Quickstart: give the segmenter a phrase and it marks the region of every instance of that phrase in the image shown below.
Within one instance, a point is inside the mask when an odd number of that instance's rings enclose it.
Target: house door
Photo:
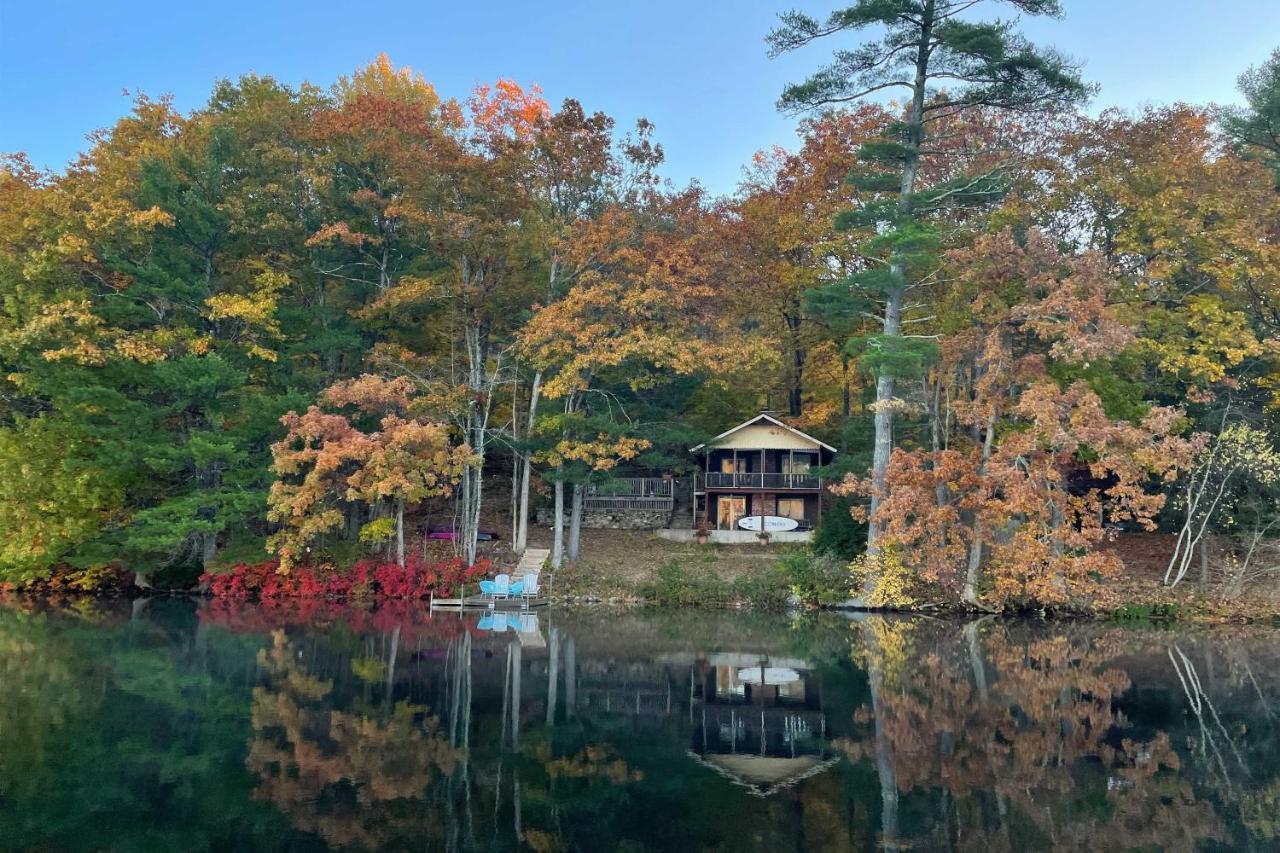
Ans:
[[[746,515],[746,498],[742,496],[731,496],[721,495],[718,500],[718,511],[719,515],[718,524],[719,529],[728,530],[736,529],[738,520]]]

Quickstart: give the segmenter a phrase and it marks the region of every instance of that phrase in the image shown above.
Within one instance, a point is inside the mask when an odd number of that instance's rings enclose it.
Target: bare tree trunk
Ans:
[[[1200,539],[1199,546],[1200,576],[1199,584],[1201,594],[1207,593],[1209,585],[1210,575],[1208,553],[1208,536],[1204,536]]]
[[[514,543],[514,550],[520,554],[526,549],[530,503],[530,494],[532,470],[531,454],[527,450],[523,455],[517,528]],[[542,371],[538,370],[535,374],[530,392],[529,417],[526,427],[526,438],[531,436],[541,391]]]
[[[404,568],[406,564],[405,549],[404,512],[404,500],[397,500],[396,505],[396,528],[395,551],[396,563],[400,568]]]
[[[976,517],[973,523],[967,568],[962,593],[962,601],[972,606],[978,606],[977,586],[979,581],[983,554],[983,539],[984,533],[980,517]],[[987,421],[979,473],[980,479],[985,473],[985,468],[993,452],[996,416],[994,405]]]
[[[516,444],[519,440],[519,418],[517,410],[518,396],[518,381],[512,383],[511,400],[512,411],[511,424],[512,459],[511,472],[511,483],[509,495],[509,514],[511,526],[511,541],[513,549],[518,535],[519,489],[521,478],[521,462],[523,455],[516,449]]]
[[[581,483],[575,483],[573,487],[567,557],[570,563],[575,563],[579,559],[584,496],[585,486]]]
[[[874,413],[874,429],[872,471],[872,489],[868,527],[867,554],[877,556],[882,552],[878,542],[880,535],[880,524],[876,514],[883,499],[887,494],[887,471],[893,444],[894,405],[896,378],[886,370],[882,370],[876,381],[876,397]],[[901,330],[901,315],[903,299],[903,287],[896,287],[888,294],[883,324],[883,333],[886,337],[899,335]],[[895,263],[892,268],[895,278],[905,280],[905,265]]]
[[[482,497],[482,478],[487,446],[488,420],[491,411],[495,378],[489,367],[484,330],[476,325],[469,325],[464,331],[468,362],[467,386],[472,395],[465,418],[466,439],[477,460],[477,465],[466,467],[462,480],[462,525],[461,534],[462,556],[468,565],[474,564],[477,556]]]
[[[564,493],[563,464],[557,466],[557,477],[554,486],[553,544],[550,562],[552,569],[558,569],[563,565],[564,559]]]
[[[208,570],[213,562],[216,558],[218,551],[217,532],[209,532],[202,535],[202,553],[201,557],[203,569]]]

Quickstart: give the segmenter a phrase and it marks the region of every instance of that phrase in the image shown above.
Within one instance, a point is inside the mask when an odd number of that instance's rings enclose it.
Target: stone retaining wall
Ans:
[[[669,513],[665,510],[584,510],[582,522],[584,528],[592,529],[639,530],[654,530],[666,527],[669,521]],[[537,512],[536,520],[539,525],[549,527],[553,525],[553,508],[540,508]],[[565,524],[567,528],[569,522],[567,506]]]

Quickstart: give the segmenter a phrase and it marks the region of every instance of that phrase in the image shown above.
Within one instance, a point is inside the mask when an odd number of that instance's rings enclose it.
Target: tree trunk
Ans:
[[[401,568],[406,566],[405,549],[404,514],[404,500],[397,500],[396,505],[396,523],[395,556],[397,565]]]
[[[842,354],[841,358],[842,370],[842,415],[846,422],[851,416],[851,393],[850,370],[850,358],[846,355]]]
[[[523,553],[527,546],[528,521],[529,517],[532,468],[531,454],[527,450],[523,455],[517,528],[513,549],[518,553]],[[535,373],[530,393],[529,418],[526,427],[526,439],[531,435],[541,390],[542,370]]]
[[[584,496],[585,486],[580,483],[575,483],[573,487],[568,547],[566,552],[569,563],[576,563],[579,558]]]
[[[1210,579],[1208,552],[1208,536],[1204,536],[1200,539],[1199,546],[1200,574],[1199,586],[1202,594],[1207,593]]]
[[[487,447],[488,423],[492,407],[496,377],[488,359],[489,347],[487,325],[475,318],[469,318],[464,330],[464,338],[467,357],[467,388],[471,396],[465,416],[465,438],[477,460],[477,465],[466,467],[462,480],[462,515],[461,546],[462,556],[469,566],[476,562],[482,501],[483,470]]]
[[[880,527],[876,513],[886,493],[886,477],[893,444],[895,377],[889,370],[882,369],[877,376],[872,471],[872,491],[868,528],[867,555],[877,557],[882,552],[879,545]],[[911,213],[920,149],[924,136],[924,109],[933,20],[925,20],[916,53],[912,98],[907,125],[907,146],[911,151],[904,163],[897,206],[900,217],[905,220]],[[890,265],[891,284],[885,294],[886,301],[882,327],[883,338],[900,338],[903,305],[909,284],[905,263],[898,261]],[[868,594],[875,579],[869,576],[866,590]],[[932,19],[932,3],[927,15]]]
[[[202,535],[202,552],[201,557],[202,563],[202,567],[207,571],[216,558],[218,551],[217,532],[209,532]]]
[[[977,586],[979,582],[983,552],[983,531],[980,518],[974,518],[971,541],[965,579],[962,591],[962,601],[971,606],[978,606]],[[996,417],[994,405],[987,422],[982,452],[982,458],[978,472],[980,479],[985,473],[985,468],[993,452]]]
[[[152,589],[152,585],[144,573],[135,570],[134,574],[133,585],[140,589]]]
[[[880,525],[876,515],[883,498],[887,496],[887,471],[893,444],[894,405],[896,378],[886,370],[882,370],[876,379],[876,397],[874,415],[874,430],[872,472],[872,490],[868,528],[867,553],[872,556],[878,556],[881,552],[878,542],[880,534]],[[901,329],[901,316],[904,288],[899,286],[889,293],[883,323],[883,334],[887,337],[898,337]],[[893,268],[895,278],[902,276],[905,280],[905,266],[894,263]]]
[[[788,393],[788,409],[790,416],[798,418],[803,414],[803,380],[806,361],[806,352],[801,344],[800,335],[801,318],[797,314],[783,313],[783,317],[789,333],[791,362],[790,379]]]
[[[564,494],[563,465],[558,465],[557,470],[557,477],[554,486],[553,546],[550,560],[550,564],[553,569],[558,569],[563,565],[564,557]]]

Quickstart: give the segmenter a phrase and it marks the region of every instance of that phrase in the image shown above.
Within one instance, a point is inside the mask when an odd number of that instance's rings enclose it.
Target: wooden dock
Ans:
[[[506,611],[518,611],[527,608],[543,607],[549,604],[549,599],[543,598],[526,599],[519,597],[493,599],[478,595],[459,598],[432,598],[431,603],[431,608],[437,610],[487,610],[492,609]]]

